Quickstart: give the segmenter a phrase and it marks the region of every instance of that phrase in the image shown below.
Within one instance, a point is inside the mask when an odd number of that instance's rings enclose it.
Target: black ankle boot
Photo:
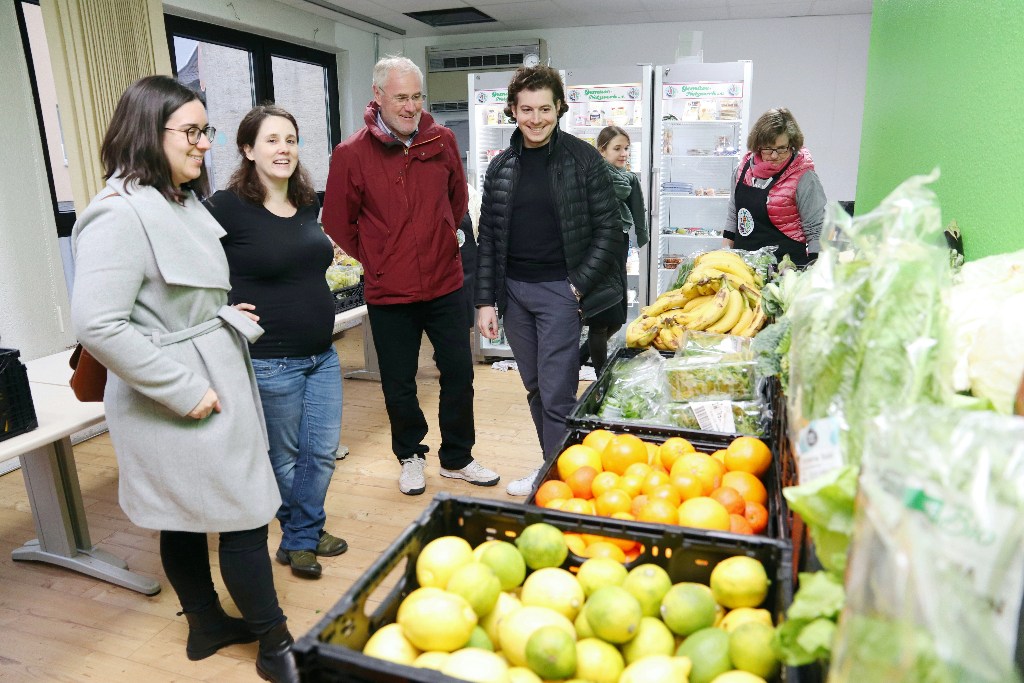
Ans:
[[[184,613],[189,625],[189,631],[186,648],[187,659],[195,661],[209,657],[226,645],[254,642],[258,637],[250,631],[242,619],[230,617],[224,612],[220,603],[216,601],[213,605],[201,611]]]
[[[281,623],[274,627],[267,633],[259,636],[259,649],[256,664],[257,672],[262,679],[276,683],[299,683],[299,678],[297,669],[292,652],[293,639],[285,623]]]

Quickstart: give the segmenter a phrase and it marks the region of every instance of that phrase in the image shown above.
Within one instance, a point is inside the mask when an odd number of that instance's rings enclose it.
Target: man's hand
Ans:
[[[491,340],[497,339],[498,335],[498,323],[495,306],[482,306],[477,309],[477,328],[481,335]]]
[[[213,412],[221,412],[221,407],[218,396],[214,390],[210,387],[198,404],[186,416],[199,420],[205,419]]]

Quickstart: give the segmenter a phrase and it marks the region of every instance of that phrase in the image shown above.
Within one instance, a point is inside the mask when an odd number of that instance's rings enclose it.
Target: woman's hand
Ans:
[[[255,306],[251,304],[247,303],[239,303],[232,306],[244,314],[248,317],[254,322],[259,322],[260,318],[259,316],[255,314],[250,312],[255,310]]]
[[[221,412],[221,405],[217,393],[210,387],[200,401],[186,416],[199,420],[205,419],[213,412]]]
[[[734,241],[729,239],[723,238],[723,247],[727,249],[729,249],[733,248],[734,242]]]
[[[477,328],[481,335],[491,340],[497,339],[498,335],[498,324],[495,307],[491,306],[482,306],[477,309]]]

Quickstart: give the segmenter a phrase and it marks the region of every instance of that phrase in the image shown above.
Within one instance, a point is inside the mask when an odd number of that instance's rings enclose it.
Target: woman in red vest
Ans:
[[[723,231],[725,246],[750,251],[769,246],[777,247],[775,254],[780,261],[786,253],[798,265],[807,264],[817,256],[826,198],[809,151],[803,146],[804,137],[791,112],[783,107],[766,111],[752,127],[747,140],[748,151],[740,162],[735,188],[730,201],[728,220]]]

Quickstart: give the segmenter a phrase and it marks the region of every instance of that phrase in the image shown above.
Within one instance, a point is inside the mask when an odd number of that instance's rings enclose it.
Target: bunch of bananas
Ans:
[[[751,337],[765,324],[765,316],[761,304],[760,290],[764,280],[737,254],[723,249],[698,256],[682,287],[662,293],[653,304],[642,309],[641,315],[626,328],[626,346],[637,348],[654,347],[661,350],[677,350],[685,330],[697,330]]]

